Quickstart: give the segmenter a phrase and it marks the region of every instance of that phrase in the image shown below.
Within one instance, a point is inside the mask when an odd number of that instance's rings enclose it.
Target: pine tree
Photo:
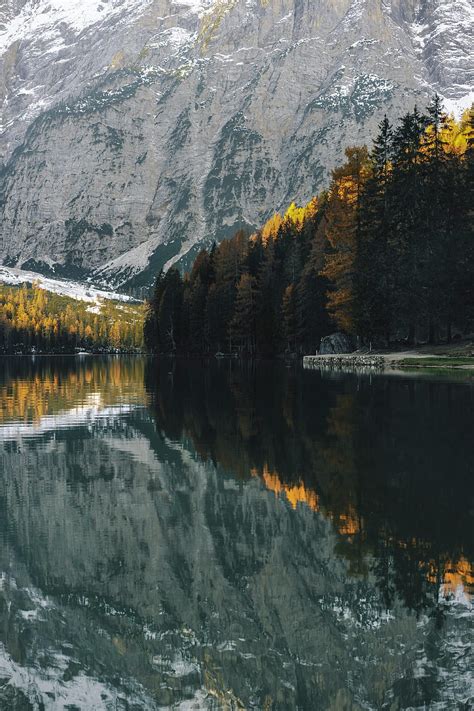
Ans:
[[[407,113],[402,119],[394,134],[393,147],[393,177],[390,194],[393,224],[393,248],[392,252],[395,302],[392,308],[400,328],[406,327],[408,341],[414,344],[418,323],[426,314],[426,301],[423,287],[424,269],[423,259],[426,240],[425,218],[421,193],[423,169],[422,143],[427,119],[415,109],[412,113]]]
[[[183,282],[179,271],[172,267],[166,274],[163,280],[163,291],[159,305],[158,316],[159,322],[160,350],[166,353],[175,354],[180,351],[182,344],[182,317],[183,295]]]
[[[392,312],[393,294],[394,290],[391,275],[391,235],[392,229],[390,209],[389,190],[391,175],[391,159],[393,147],[393,131],[386,115],[379,126],[379,132],[374,142],[370,157],[371,171],[365,183],[359,203],[359,227],[357,239],[357,252],[355,263],[354,293],[355,297],[354,311],[355,329],[359,335],[363,335],[366,341],[383,340],[389,344],[393,317]]]
[[[207,332],[206,323],[206,311],[208,295],[210,286],[213,282],[214,276],[214,272],[211,257],[204,249],[199,254],[194,263],[189,279],[188,311],[189,325],[189,346],[191,351],[197,353],[203,353],[207,351],[207,343],[206,336]]]
[[[159,352],[161,339],[160,334],[158,317],[162,295],[163,295],[165,275],[162,269],[156,277],[152,298],[147,305],[147,311],[145,319],[144,332],[144,339],[146,347],[150,352]]]
[[[445,284],[446,265],[450,261],[451,239],[447,217],[450,204],[454,197],[452,190],[454,185],[449,175],[449,163],[444,136],[448,128],[448,118],[443,111],[440,97],[436,94],[428,109],[429,125],[425,130],[423,153],[425,158],[424,183],[422,187],[423,212],[426,222],[425,227],[426,237],[423,261],[425,266],[424,275],[424,286],[427,303],[428,335],[430,343],[437,341],[441,319],[445,310],[445,302],[442,291]]]
[[[295,286],[291,283],[285,290],[283,295],[282,304],[283,328],[284,339],[286,344],[286,352],[295,353],[297,349],[297,322]]]
[[[234,315],[231,324],[233,342],[239,347],[241,352],[251,355],[255,354],[256,336],[255,320],[256,308],[256,279],[247,273],[243,273],[238,284],[236,298]]]
[[[277,286],[276,281],[277,277],[274,238],[269,238],[266,244],[259,267],[257,282],[256,307],[256,344],[258,352],[264,355],[271,356],[277,352],[278,332],[276,313],[275,295]]]
[[[296,289],[297,339],[304,353],[316,353],[320,347],[321,339],[329,334],[333,328],[333,324],[329,315],[327,305],[327,295],[330,285],[326,277],[322,276],[329,250],[329,244],[326,236],[324,215],[325,205],[323,200],[320,213],[317,220],[311,219],[312,236],[311,251],[305,261],[305,265]]]

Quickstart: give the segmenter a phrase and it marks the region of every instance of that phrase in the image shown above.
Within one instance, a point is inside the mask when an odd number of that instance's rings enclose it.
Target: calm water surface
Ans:
[[[473,607],[474,579],[474,385],[403,377],[334,376],[285,366],[154,362],[143,358],[0,359],[0,709],[13,709],[263,709],[345,710],[360,709],[471,709],[474,704]]]

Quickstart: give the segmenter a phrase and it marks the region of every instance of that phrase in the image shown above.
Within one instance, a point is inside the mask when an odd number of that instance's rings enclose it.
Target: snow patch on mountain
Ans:
[[[142,272],[148,265],[159,243],[156,238],[152,238],[129,251],[110,261],[94,272],[94,280],[102,284],[114,283],[116,284],[128,280]]]
[[[4,51],[14,42],[27,40],[42,35],[44,39],[48,39],[53,42],[50,50],[57,50],[67,43],[68,30],[72,30],[78,35],[91,26],[120,15],[127,19],[136,12],[143,10],[143,6],[152,2],[152,0],[111,0],[102,2],[98,0],[38,0],[29,0],[18,14],[10,22],[4,32],[0,34],[0,54]]]
[[[451,99],[444,97],[443,102],[445,109],[448,113],[453,115],[458,121],[463,113],[468,109],[474,104],[474,90],[459,99]]]
[[[16,286],[20,286],[24,284],[33,284],[46,291],[60,295],[66,296],[75,300],[98,305],[102,300],[110,300],[122,302],[136,302],[136,300],[124,294],[97,288],[87,284],[83,284],[74,281],[58,280],[43,276],[37,273],[3,266],[0,266],[0,283]]]

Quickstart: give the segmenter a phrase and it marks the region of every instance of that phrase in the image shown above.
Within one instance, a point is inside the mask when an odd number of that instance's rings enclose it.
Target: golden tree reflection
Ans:
[[[262,479],[267,489],[274,492],[278,497],[284,496],[295,510],[299,504],[305,503],[312,511],[319,511],[320,507],[319,498],[315,491],[307,488],[303,482],[295,485],[290,485],[282,482],[277,472],[269,470],[268,465],[264,465],[262,472],[254,468],[251,471],[252,476],[258,477]]]
[[[0,424],[16,421],[39,423],[43,417],[63,412],[84,404],[95,404],[102,407],[131,401],[142,404],[147,400],[143,384],[144,372],[144,360],[139,358],[109,358],[89,357],[85,359],[71,357],[31,361],[25,358],[23,365],[13,377],[9,377],[8,368],[0,385]]]

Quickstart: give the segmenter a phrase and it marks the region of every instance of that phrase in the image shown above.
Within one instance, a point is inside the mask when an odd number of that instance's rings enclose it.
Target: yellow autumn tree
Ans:
[[[329,280],[332,286],[328,294],[328,311],[341,329],[351,333],[353,326],[353,300],[354,262],[356,255],[358,223],[358,208],[364,183],[370,172],[367,148],[346,148],[346,163],[341,167],[334,170],[328,196],[325,230],[327,239],[331,247],[331,251],[326,257],[326,262],[321,274]]]
[[[102,301],[99,314],[88,303],[72,300],[68,297],[47,292],[38,285],[17,287],[6,287],[0,284],[0,351],[9,351],[24,346],[44,350],[80,347],[95,347],[108,348],[113,340],[113,346],[119,348],[141,348],[143,344],[143,323],[145,310],[144,306],[136,304],[130,305]]]

